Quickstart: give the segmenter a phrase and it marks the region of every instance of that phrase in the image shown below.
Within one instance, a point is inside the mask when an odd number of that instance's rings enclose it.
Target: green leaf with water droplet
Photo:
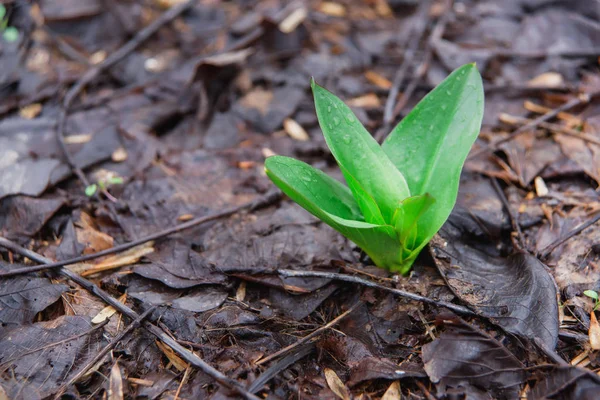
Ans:
[[[277,156],[271,156],[265,162],[265,171],[269,178],[288,196],[306,210],[342,234],[362,248],[373,260],[377,265],[393,270],[398,270],[402,250],[397,239],[397,235],[392,226],[375,224],[359,220],[362,216],[350,190],[341,183],[307,164],[289,157]]]
[[[342,167],[346,180],[355,179],[369,196],[373,198],[378,206],[385,221],[390,222],[398,203],[411,195],[403,175],[394,165],[371,134],[362,126],[350,109],[342,100],[312,81],[312,86],[317,116],[327,144],[338,164]],[[352,175],[351,179],[347,174]]]
[[[412,111],[395,127],[382,145],[383,150],[403,174],[412,194],[417,196],[428,192],[437,202],[425,212],[419,220],[417,242],[428,242],[441,227],[451,213],[456,201],[461,170],[468,154],[479,133],[483,116],[483,87],[481,77],[474,64],[467,64],[457,69],[418,103]]]
[[[369,195],[355,178],[341,165],[340,168],[346,178],[349,187],[361,211],[365,221],[373,224],[382,225],[386,224],[378,205],[371,195]]]
[[[359,220],[363,219],[361,212],[349,188],[340,182],[321,171],[301,161],[289,157],[279,156],[271,156],[265,162],[265,171],[268,177],[287,195],[316,216],[319,211],[312,208],[316,207],[321,210],[344,219]],[[294,188],[291,193],[288,187]]]

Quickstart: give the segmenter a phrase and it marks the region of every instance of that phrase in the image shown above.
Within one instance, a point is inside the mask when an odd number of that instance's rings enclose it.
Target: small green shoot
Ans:
[[[8,26],[8,20],[7,11],[4,5],[0,3],[0,31],[4,40],[8,42],[13,42],[17,41],[19,37],[19,33],[16,27]]]
[[[96,193],[98,189],[104,191],[109,187],[113,185],[118,185],[124,183],[124,178],[116,176],[112,176],[104,180],[100,180],[96,183],[91,184],[85,188],[85,192],[86,196],[91,197]]]
[[[305,163],[288,157],[272,156],[265,161],[265,173],[283,192],[305,209],[355,243],[369,255],[375,264],[391,271],[406,274],[420,252],[446,221],[456,201],[461,170],[471,147],[479,134],[483,115],[483,85],[475,64],[467,64],[454,71],[419,103],[392,131],[381,146],[361,124],[351,110],[337,97],[311,81],[317,116],[327,144],[339,166],[348,186]]]
[[[586,296],[589,297],[595,301],[593,311],[596,311],[599,307],[600,309],[600,301],[598,292],[597,292],[593,290],[587,290],[582,293]]]

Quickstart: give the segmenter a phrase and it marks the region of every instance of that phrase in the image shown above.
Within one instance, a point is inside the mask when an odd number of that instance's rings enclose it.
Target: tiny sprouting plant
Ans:
[[[593,290],[586,290],[582,293],[586,296],[589,297],[595,301],[593,311],[596,311],[599,307],[600,309],[600,301],[598,292],[597,292]]]
[[[265,162],[265,173],[282,191],[301,206],[355,243],[367,253],[376,265],[394,272],[407,273],[420,252],[447,220],[456,202],[461,170],[470,149],[479,134],[483,115],[483,88],[481,78],[475,64],[467,64],[454,71],[424,98],[392,131],[381,146],[362,125],[350,109],[337,97],[311,81],[317,116],[327,144],[339,166],[348,186],[303,162],[285,156],[271,156]]]
[[[17,39],[18,41],[19,33],[16,27],[8,26],[8,19],[6,7],[2,4],[0,4],[0,32],[4,40],[8,42],[15,42]]]
[[[86,196],[90,197],[94,195],[99,188],[102,191],[106,190],[109,186],[123,184],[125,180],[121,177],[116,176],[112,176],[105,179],[101,179],[96,183],[91,184],[85,188],[85,192]]]

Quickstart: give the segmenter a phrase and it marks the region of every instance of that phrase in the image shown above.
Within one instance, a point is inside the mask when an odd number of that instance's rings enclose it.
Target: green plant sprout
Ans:
[[[16,27],[8,26],[8,20],[7,11],[4,5],[0,3],[0,31],[4,40],[8,42],[13,42],[18,41],[19,33]]]
[[[123,177],[110,177],[104,180],[100,180],[96,183],[90,184],[85,188],[85,192],[86,196],[90,197],[94,195],[99,188],[102,191],[106,190],[109,187],[113,185],[123,184],[124,182]]]
[[[289,157],[273,156],[264,161],[266,174],[284,193],[309,212],[348,238],[365,251],[376,265],[394,272],[407,274],[417,256],[447,220],[456,202],[461,171],[470,149],[479,134],[483,115],[483,87],[481,77],[474,63],[459,67],[426,96],[415,107],[392,131],[381,146],[362,125],[350,109],[337,97],[311,80],[317,116],[327,144],[345,179],[347,186],[305,163]]]
[[[599,307],[600,309],[600,301],[598,292],[597,292],[593,290],[587,290],[582,293],[588,297],[592,298],[595,302],[594,306],[593,311],[596,311]]]

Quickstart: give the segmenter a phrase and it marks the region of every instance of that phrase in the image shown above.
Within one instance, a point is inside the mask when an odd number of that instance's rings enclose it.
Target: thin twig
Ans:
[[[191,0],[174,6],[165,12],[146,27],[141,30],[129,41],[116,51],[109,56],[101,63],[90,68],[66,93],[58,119],[56,134],[57,141],[65,160],[73,172],[83,184],[86,188],[90,184],[81,168],[76,165],[68,150],[64,139],[66,120],[71,106],[74,101],[88,84],[90,83],[104,71],[113,66],[124,58],[158,31],[164,25],[172,21],[197,2],[197,0]]]
[[[251,393],[255,393],[261,390],[268,381],[287,368],[301,359],[305,357],[313,351],[316,346],[312,343],[307,343],[296,349],[296,351],[277,361],[264,371],[248,388]]]
[[[592,218],[585,222],[574,228],[561,238],[558,239],[551,243],[547,246],[539,253],[541,258],[544,259],[550,255],[554,249],[592,225],[600,221],[600,212],[597,212]]]
[[[88,362],[67,382],[60,386],[54,398],[56,400],[60,398],[67,388],[75,383],[80,379],[92,368],[103,359],[106,354],[115,347],[122,339],[136,328],[140,326],[141,322],[152,312],[156,309],[156,306],[152,306],[143,313],[137,318],[125,329],[116,336],[95,356]],[[108,322],[108,319],[104,321]]]
[[[589,143],[600,145],[600,140],[594,136],[585,132],[584,132],[554,123],[544,122],[539,122],[539,126],[556,134],[562,134],[574,137]],[[528,123],[533,120],[527,118],[516,116],[504,114],[512,120],[508,121],[504,120],[501,122],[507,122],[511,124],[516,124],[520,125]]]
[[[217,382],[238,393],[246,399],[255,400],[260,400],[260,398],[250,393],[238,382],[228,377],[207,363],[194,353],[182,346],[174,339],[152,323],[144,322],[143,327],[176,352],[180,357],[212,378]],[[139,314],[107,293],[95,284],[65,268],[60,268],[58,272],[91,292],[100,298],[120,312],[133,320],[139,319]],[[5,238],[0,237],[0,246],[5,248],[39,263],[50,263],[50,260]]]
[[[495,178],[491,178],[491,182],[499,198],[507,212],[514,232],[516,232],[517,236],[517,244],[518,250],[526,251],[524,237],[518,221],[518,216],[513,211],[504,192]]]
[[[469,154],[468,158],[471,159],[487,152],[495,151],[499,145],[512,140],[525,133],[530,132],[536,128],[540,123],[545,122],[555,117],[560,113],[571,109],[577,106],[584,105],[590,102],[591,99],[600,93],[600,92],[596,92],[589,95],[583,94],[552,110],[532,120],[514,131],[508,136],[485,146]]]
[[[302,344],[308,341],[314,337],[320,334],[324,331],[332,327],[338,323],[345,318],[357,308],[357,307],[363,303],[359,301],[355,304],[349,309],[325,325],[317,329],[311,333],[303,337],[294,343],[290,345],[285,347],[278,351],[256,362],[256,365],[261,365],[290,352]]]
[[[298,271],[285,269],[281,269],[276,272],[285,277],[316,277],[342,281],[359,284],[365,286],[383,290],[408,299],[425,303],[446,308],[462,315],[475,316],[478,314],[465,307],[451,303],[426,297],[420,295],[389,287],[361,278],[344,274],[315,271]]]
[[[281,192],[277,191],[273,191],[266,194],[255,200],[239,206],[231,207],[222,211],[196,218],[181,224],[138,239],[131,242],[126,243],[95,253],[73,258],[68,260],[54,262],[50,262],[37,266],[18,268],[0,273],[0,278],[2,278],[39,271],[87,261],[104,256],[121,252],[142,244],[168,236],[191,228],[207,222],[226,217],[246,209],[255,209],[264,207],[272,204],[280,199]]]

